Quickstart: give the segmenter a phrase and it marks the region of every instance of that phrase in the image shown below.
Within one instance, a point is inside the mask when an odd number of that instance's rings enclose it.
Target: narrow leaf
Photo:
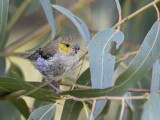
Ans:
[[[10,101],[20,112],[26,119],[29,117],[30,112],[28,107],[24,99],[20,98],[22,99],[11,99]]]
[[[61,120],[78,120],[79,116],[80,113],[83,107],[83,106],[82,102],[79,102],[71,100],[66,100],[64,106],[63,111],[61,116]]]
[[[160,118],[160,113],[159,115],[160,107],[160,97],[158,93],[153,92],[153,94],[152,92],[149,99],[144,105],[144,107],[142,116],[142,120],[159,120]]]
[[[6,26],[7,26],[8,12],[9,0],[0,0],[0,50],[2,50],[3,49],[5,44],[4,45],[5,41],[4,43],[5,36]]]
[[[24,95],[24,92],[19,92],[22,90],[27,92],[28,90],[28,92],[38,87],[39,86],[40,86],[45,83],[43,83],[37,84],[39,85],[32,84],[32,82],[27,82],[22,80],[18,80],[13,78],[5,77],[0,77],[0,96],[4,97],[5,94],[12,93],[12,96],[13,98],[15,94],[17,98],[17,93],[14,92],[18,92],[18,95]],[[58,99],[59,97],[60,96],[53,91],[49,89],[44,89],[42,88],[38,90],[29,95],[29,96],[39,99],[48,101],[52,101]]]
[[[153,67],[152,74],[151,88],[151,92],[157,92],[159,88],[160,84],[160,59],[158,59],[154,65]]]
[[[116,4],[119,14],[120,15],[121,15],[121,7],[119,1],[120,0],[115,0]],[[122,16],[118,16],[120,17]]]
[[[1,57],[0,58],[0,75],[3,76],[5,75],[6,71],[6,62],[5,58]]]
[[[86,25],[80,18],[76,16],[71,12],[65,8],[61,6],[57,5],[52,5],[52,7],[59,11],[68,17],[75,25],[78,29],[83,39],[86,43],[87,44],[87,46],[90,41],[90,36],[89,31]]]
[[[54,39],[56,34],[56,30],[54,16],[53,14],[51,5],[50,0],[40,0],[40,2],[44,10],[46,16],[49,24],[51,28],[52,32],[52,41]]]
[[[55,104],[48,104],[50,105],[46,105],[44,106],[39,108],[32,112],[28,119],[29,120],[52,120],[54,112],[55,112]]]
[[[19,79],[24,80],[24,76],[22,71],[19,66],[18,66],[15,64],[11,62],[9,70],[7,72],[7,76]]]
[[[146,72],[150,70],[153,65],[156,61],[160,54],[160,22],[159,21],[155,22],[151,29],[146,36],[143,42],[139,51],[129,66],[124,73],[119,76],[116,81],[115,85],[118,89],[120,87],[122,88],[118,90],[122,90],[124,92],[131,87],[139,80],[141,79]]]

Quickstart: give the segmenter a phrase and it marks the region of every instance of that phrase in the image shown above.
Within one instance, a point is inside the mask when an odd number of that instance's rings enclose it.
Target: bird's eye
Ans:
[[[65,47],[70,47],[70,45],[68,44],[64,44],[67,46]]]

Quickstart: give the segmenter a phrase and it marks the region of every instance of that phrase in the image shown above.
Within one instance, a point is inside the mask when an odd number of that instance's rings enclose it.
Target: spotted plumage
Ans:
[[[27,55],[27,59],[31,60],[34,64],[35,68],[46,78],[51,80],[55,80],[69,71],[73,69],[78,62],[78,59],[79,57],[77,53],[80,48],[79,45],[77,45],[75,40],[70,36],[66,36],[62,38],[57,39],[59,40],[54,40],[50,43],[49,43],[43,48],[41,48],[37,50],[32,54],[28,56]]]

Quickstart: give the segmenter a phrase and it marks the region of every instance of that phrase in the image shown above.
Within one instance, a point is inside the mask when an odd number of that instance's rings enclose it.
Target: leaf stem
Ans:
[[[86,102],[82,102],[83,104],[86,115],[87,119],[89,116],[89,115],[86,104],[84,103]]]
[[[122,16],[121,7],[119,1],[120,0],[115,0],[118,12],[119,18],[118,22],[120,22],[122,20]],[[116,29],[120,30],[121,26],[117,26],[119,27]]]
[[[123,120],[123,116],[125,107],[125,99],[122,99],[122,103],[121,107],[122,105],[121,109],[120,116],[119,120]]]
[[[77,101],[83,102],[87,101],[102,100],[122,100],[123,99],[128,100],[128,99],[132,100],[147,99],[149,98],[149,94],[145,94],[141,96],[121,96],[123,97],[119,96],[121,97],[117,96],[104,96],[100,97],[86,98],[79,98],[71,96],[65,95],[67,96],[62,96],[63,98],[67,100],[70,99]]]
[[[160,13],[158,8],[155,3],[154,5],[153,3],[153,5],[157,13],[157,19],[160,20]]]

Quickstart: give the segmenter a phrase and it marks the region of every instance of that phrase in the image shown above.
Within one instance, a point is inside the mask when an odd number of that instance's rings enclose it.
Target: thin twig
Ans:
[[[123,120],[123,116],[125,107],[125,99],[122,99],[122,103],[121,107],[122,105],[121,109],[120,116],[119,120]]]
[[[118,22],[120,22],[122,20],[122,16],[121,7],[119,1],[120,0],[115,0],[117,7],[119,18]],[[121,26],[119,25],[117,28],[117,30],[120,30]]]
[[[93,102],[91,111],[90,116],[90,120],[94,120],[94,118],[93,113],[95,108],[96,102],[95,98],[94,100],[93,98]]]
[[[160,20],[160,13],[158,8],[155,3],[153,5],[157,13],[157,19]]]
[[[87,119],[89,116],[89,115],[86,104],[84,103],[86,102],[82,102],[83,104],[86,115]]]
[[[82,102],[86,101],[101,100],[118,100],[118,101],[123,99],[127,100],[128,99],[133,100],[148,99],[149,98],[149,94],[145,94],[141,96],[106,96],[98,97],[84,98],[79,98],[75,97],[68,95],[70,96],[66,95],[64,98],[62,95],[63,99],[69,100],[67,99],[69,99]]]

